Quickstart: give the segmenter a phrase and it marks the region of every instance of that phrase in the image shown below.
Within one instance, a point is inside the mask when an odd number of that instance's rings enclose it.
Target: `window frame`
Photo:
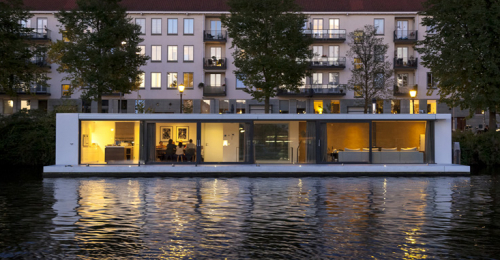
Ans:
[[[167,48],[167,62],[178,62],[178,46],[176,45],[168,45]],[[169,58],[171,58],[170,55],[171,57],[170,49],[171,47],[175,47],[175,60],[171,59]]]
[[[383,18],[374,18],[374,27],[376,30],[375,35],[385,35],[385,19]],[[377,19],[378,21],[382,21],[382,32],[380,33],[378,33],[378,29],[377,28],[376,23]]]
[[[150,74],[151,76],[150,89],[155,89],[153,90],[161,89],[161,72],[151,72]],[[153,79],[153,74],[159,74],[159,77],[156,78],[157,79],[159,78],[159,87],[153,87],[154,80]]]
[[[151,18],[151,35],[161,35],[162,33],[162,18]],[[159,22],[159,33],[156,33],[152,30],[156,27],[153,26],[153,20],[159,20],[160,24]]]
[[[183,21],[183,35],[194,35],[194,18],[184,18]],[[190,33],[186,33],[186,21],[188,20],[192,20],[192,26],[191,28],[192,32]]]
[[[136,25],[140,25],[141,26],[140,35],[146,35],[146,18],[135,18],[135,23]],[[143,21],[144,27],[142,24],[138,24],[137,21],[139,20]]]
[[[168,18],[167,21],[167,35],[178,35],[178,18]],[[170,27],[170,25],[171,21],[175,21],[175,32],[170,32],[171,25]],[[171,28],[174,29],[174,27]]]
[[[161,54],[162,50],[161,45],[152,45],[151,48],[151,62],[162,62],[162,52]],[[156,48],[156,52],[153,51],[154,47],[160,47],[159,50],[159,60],[155,59],[156,57],[157,59],[158,53],[158,48]],[[155,54],[157,55],[152,55]]]
[[[183,48],[183,62],[194,62],[194,45],[184,45]],[[191,59],[186,59],[186,47],[191,47]]]

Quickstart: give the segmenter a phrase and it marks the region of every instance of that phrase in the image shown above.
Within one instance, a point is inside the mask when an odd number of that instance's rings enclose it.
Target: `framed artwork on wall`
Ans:
[[[178,126],[176,129],[176,141],[179,142],[183,142],[188,141],[189,137],[189,127],[185,126]]]
[[[160,140],[164,142],[167,142],[172,139],[173,129],[171,126],[168,126],[164,127],[160,127]]]

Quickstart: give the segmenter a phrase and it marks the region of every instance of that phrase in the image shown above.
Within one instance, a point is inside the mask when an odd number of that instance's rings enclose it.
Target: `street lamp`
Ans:
[[[412,91],[411,89],[409,93],[410,95],[411,99],[412,97],[412,106],[413,114],[415,114],[414,100],[415,96],[416,98],[417,92],[414,88]]]
[[[185,86],[182,84],[181,83],[178,87],[178,88],[180,95],[180,113],[183,113],[183,106],[182,99],[182,95],[185,89]]]

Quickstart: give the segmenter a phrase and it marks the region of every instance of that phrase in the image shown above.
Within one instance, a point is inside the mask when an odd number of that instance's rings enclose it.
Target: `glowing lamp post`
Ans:
[[[412,109],[414,115],[415,113],[414,100],[415,96],[416,98],[417,92],[414,88],[412,91],[411,89],[409,93],[410,95],[411,99],[412,97]]]
[[[182,99],[182,95],[185,89],[185,86],[182,84],[181,83],[178,87],[178,88],[180,95],[180,113],[183,113],[183,106]]]

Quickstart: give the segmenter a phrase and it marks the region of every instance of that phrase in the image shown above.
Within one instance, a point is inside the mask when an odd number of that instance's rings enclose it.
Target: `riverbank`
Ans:
[[[459,142],[461,150],[461,165],[467,165],[483,167],[492,167],[500,165],[500,132],[495,131],[477,134],[467,131],[465,132],[453,132],[452,137],[453,142]]]

